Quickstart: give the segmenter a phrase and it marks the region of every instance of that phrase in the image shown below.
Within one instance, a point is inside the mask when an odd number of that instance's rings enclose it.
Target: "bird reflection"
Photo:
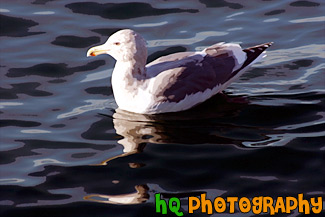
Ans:
[[[219,94],[207,102],[191,110],[182,112],[153,115],[146,115],[133,113],[117,109],[113,115],[113,123],[117,134],[123,137],[117,142],[123,146],[123,153],[110,158],[101,162],[97,165],[105,165],[110,161],[122,157],[142,152],[148,143],[159,144],[168,144],[172,143],[181,144],[201,144],[205,143],[224,144],[232,144],[240,146],[242,141],[234,139],[226,135],[234,126],[228,123],[218,122],[219,118],[221,121],[226,115],[227,119],[238,116],[241,109],[247,102],[243,97],[236,97],[230,98],[224,95]],[[141,164],[132,163],[129,167],[136,168],[141,167]]]
[[[117,141],[123,148],[122,153],[101,162],[97,165],[106,165],[111,161],[115,159],[143,152],[145,149],[146,145],[157,144],[193,144],[197,145],[206,143],[218,145],[233,145],[238,148],[252,148],[243,145],[248,142],[261,142],[268,141],[269,137],[270,129],[259,126],[252,126],[241,124],[241,113],[248,107],[254,111],[263,107],[256,105],[249,105],[246,99],[241,97],[229,97],[219,94],[207,102],[193,109],[184,112],[154,115],[146,115],[131,113],[118,109],[110,116],[102,114],[103,118],[91,127],[90,131],[111,132],[107,125],[108,119],[112,120],[116,133],[122,137]],[[169,198],[173,197],[184,198],[191,196],[197,196],[203,193],[207,192],[214,197],[222,195],[225,191],[214,189],[207,189],[188,192],[168,192],[156,184],[147,183],[135,186],[135,191],[127,194],[112,195],[100,194],[91,194],[84,197],[85,200],[93,201],[103,203],[126,205],[127,204],[140,204],[152,200],[154,193],[161,193],[163,198]],[[131,162],[127,165],[131,168],[139,168],[145,166],[144,164]],[[257,116],[254,112],[248,115]],[[102,134],[97,138],[103,138]],[[247,120],[253,116],[248,116]],[[87,131],[84,135],[88,135]]]
[[[130,204],[128,205],[134,204],[138,204],[146,202],[149,198],[148,190],[149,190],[148,186],[146,185],[137,185],[136,187],[135,185],[136,192],[127,194],[113,195],[93,194],[85,196],[84,199],[85,200],[91,201],[104,203],[125,205]]]
[[[156,193],[160,193],[163,199],[169,199],[173,197],[176,197],[180,199],[186,199],[192,196],[196,197],[202,194],[209,194],[209,198],[214,198],[223,195],[227,191],[216,189],[207,189],[190,191],[178,192],[170,192],[165,190],[156,184],[145,184],[141,185],[136,185],[135,188],[136,191],[132,193],[115,195],[96,194],[92,194],[84,196],[84,200],[86,200],[101,203],[105,203],[119,205],[131,205],[144,203],[148,201],[152,203]]]

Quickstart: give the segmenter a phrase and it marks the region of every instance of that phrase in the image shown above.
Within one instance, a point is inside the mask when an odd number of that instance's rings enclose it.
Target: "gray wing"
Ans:
[[[187,96],[199,92],[203,92],[208,89],[212,89],[217,86],[225,84],[227,82],[252,62],[266,49],[265,44],[250,48],[241,51],[245,57],[245,62],[239,63],[238,58],[232,50],[222,44],[216,44],[204,50],[204,55],[201,53],[192,53],[190,52],[178,53],[162,57],[147,65],[147,71],[153,76],[155,76],[155,80],[152,86],[152,91],[154,95],[160,98],[159,101],[179,102]]]
[[[178,52],[180,53],[176,53],[165,56],[160,57],[146,65],[146,72],[147,78],[155,77],[156,76],[162,72],[173,68],[177,68],[177,67],[193,60],[197,58],[192,56],[196,53],[194,52]]]

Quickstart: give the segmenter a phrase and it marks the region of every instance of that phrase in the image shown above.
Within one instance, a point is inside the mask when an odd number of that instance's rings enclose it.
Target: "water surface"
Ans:
[[[1,216],[155,216],[154,193],[163,193],[165,197],[178,196],[182,199],[182,208],[187,216],[187,196],[205,192],[212,198],[234,196],[251,198],[257,196],[295,196],[299,193],[304,193],[305,198],[324,196],[324,166],[325,81],[324,70],[325,26],[324,7],[322,1],[261,1],[210,1],[206,0],[176,1],[93,1],[85,2],[73,0],[66,1],[40,0],[22,2],[5,0],[0,3],[1,22],[0,43],[1,97],[0,196]],[[172,52],[200,50],[217,42],[235,42],[247,47],[271,41],[275,42],[263,61],[253,66],[224,92],[192,110],[180,113],[154,116],[137,115],[118,110],[112,94],[110,79],[115,60],[108,56],[85,58],[88,48],[105,42],[108,36],[118,29],[131,28],[143,35],[148,41],[149,61]],[[118,205],[125,196],[135,198],[127,205]],[[242,214],[236,213],[241,216],[255,216],[251,213]],[[108,197],[115,203],[106,203]],[[295,211],[292,216],[302,215]],[[206,216],[197,212],[195,216]]]

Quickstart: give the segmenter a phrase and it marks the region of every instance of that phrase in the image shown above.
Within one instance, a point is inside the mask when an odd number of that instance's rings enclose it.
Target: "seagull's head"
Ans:
[[[136,58],[147,59],[147,53],[146,42],[141,35],[132,30],[128,29],[118,31],[109,37],[105,44],[93,47],[89,49],[87,53],[87,57],[90,56],[96,56],[102,54],[108,54],[118,61],[127,61],[138,60]]]

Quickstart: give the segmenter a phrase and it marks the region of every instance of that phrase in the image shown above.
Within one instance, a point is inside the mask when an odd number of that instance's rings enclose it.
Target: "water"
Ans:
[[[1,99],[0,204],[1,216],[156,216],[154,194],[161,193],[168,197],[177,196],[182,199],[182,209],[187,217],[187,197],[205,191],[211,198],[233,196],[252,198],[256,196],[295,196],[302,192],[306,198],[324,196],[324,121],[324,101],[325,91],[324,60],[325,28],[324,4],[319,1],[206,1],[139,1],[135,4],[128,1],[96,1],[90,2],[41,0],[29,1],[7,1],[0,3],[1,21]],[[187,112],[155,116],[136,115],[117,110],[112,93],[110,79],[115,62],[110,56],[86,57],[87,48],[104,42],[111,33],[124,28],[131,28],[142,34],[148,41],[150,61],[162,55],[182,51],[198,50],[220,41],[241,43],[243,48],[270,41],[276,42],[268,51],[268,56],[249,70],[225,91],[204,104]],[[122,203],[117,197],[125,197],[125,193],[131,198],[127,205],[102,203],[109,197],[116,203]],[[244,214],[236,210],[238,216],[253,216],[252,212]],[[294,216],[302,215],[296,211],[292,212]],[[197,211],[195,216],[206,216]]]

